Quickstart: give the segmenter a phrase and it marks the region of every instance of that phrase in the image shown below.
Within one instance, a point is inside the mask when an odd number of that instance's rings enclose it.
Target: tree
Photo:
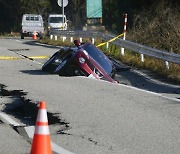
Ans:
[[[26,13],[34,13],[41,14],[45,22],[47,19],[48,14],[52,13],[56,13],[61,14],[62,10],[61,11],[62,8],[57,5],[57,0],[0,0],[0,8],[1,12],[0,17],[1,21],[0,24],[0,32],[20,31],[20,30],[22,15]],[[103,24],[107,29],[116,33],[119,33],[123,31],[124,18],[124,14],[127,13],[128,15],[128,28],[131,28],[134,22],[134,17],[135,15],[140,13],[141,11],[145,9],[149,9],[151,5],[157,2],[153,0],[149,0],[147,4],[147,0],[102,0],[103,4]],[[84,0],[69,0],[69,4],[65,8],[65,13],[67,17],[73,24],[72,23],[73,28],[78,29],[82,29],[82,28],[86,23],[86,1]],[[180,5],[180,1],[176,0],[171,0],[171,2],[175,5]]]
[[[86,4],[85,0],[81,1],[83,0],[70,0],[68,5],[65,9],[66,13],[67,13],[67,17],[70,19],[73,24],[73,28],[78,29],[82,29],[83,25],[84,26],[86,22],[86,7],[85,3]]]

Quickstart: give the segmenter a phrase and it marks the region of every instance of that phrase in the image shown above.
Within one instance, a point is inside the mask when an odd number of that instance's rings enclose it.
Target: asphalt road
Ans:
[[[179,142],[180,144],[180,104],[180,100],[179,85],[175,85],[165,84],[154,79],[150,76],[141,72],[121,65],[123,69],[117,75],[117,79],[120,80],[120,84],[113,84],[108,82],[85,78],[86,77],[64,77],[56,75],[52,75],[41,71],[42,64],[48,59],[30,59],[26,57],[33,57],[50,56],[59,49],[57,47],[35,44],[31,40],[9,39],[0,39],[0,56],[19,57],[19,59],[7,60],[0,60],[0,81],[1,89],[0,93],[1,97],[0,102],[1,113],[5,113],[21,125],[14,127],[10,125],[1,117],[0,126],[1,139],[0,146],[0,153],[29,153],[31,146],[31,141],[24,131],[24,127],[33,126],[36,115],[37,105],[39,101],[44,100],[47,104],[48,117],[51,136],[51,141],[63,148],[77,154],[102,154],[129,154],[135,153],[139,154],[144,153],[156,154],[161,153],[179,153],[180,149]]]

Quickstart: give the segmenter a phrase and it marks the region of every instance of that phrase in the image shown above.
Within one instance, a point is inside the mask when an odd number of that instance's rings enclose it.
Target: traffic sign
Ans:
[[[63,3],[63,7],[66,7],[68,4],[68,0],[58,0],[57,2],[60,7],[62,7],[62,3]]]

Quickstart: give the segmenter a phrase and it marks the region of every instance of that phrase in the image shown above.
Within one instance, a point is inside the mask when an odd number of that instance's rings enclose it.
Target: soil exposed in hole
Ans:
[[[25,98],[25,97],[27,93],[22,90],[15,90],[9,91],[5,89],[7,87],[4,85],[0,84],[0,96],[11,97],[12,97],[12,103],[5,104],[5,109],[4,107],[3,112],[5,112],[8,114],[12,115],[28,126],[33,125],[35,125],[37,115],[39,107],[38,108],[38,103],[34,103],[30,100]],[[50,125],[57,124],[64,125],[65,130],[69,128],[69,123],[65,122],[64,120],[60,119],[58,115],[60,113],[53,113],[47,112],[48,120],[48,124]]]

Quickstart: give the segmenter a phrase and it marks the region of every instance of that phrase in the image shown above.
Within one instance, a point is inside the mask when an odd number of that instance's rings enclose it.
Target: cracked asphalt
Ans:
[[[47,104],[47,109],[51,123],[55,117],[55,122],[49,125],[52,141],[62,147],[74,153],[83,154],[92,154],[96,153],[101,154],[148,153],[179,153],[180,149],[179,144],[180,135],[179,91],[179,85],[173,85],[165,84],[159,81],[152,80],[147,76],[140,74],[134,69],[125,69],[119,72],[117,76],[121,84],[117,85],[106,82],[89,79],[82,77],[62,77],[45,73],[41,71],[41,66],[47,59],[41,59],[33,61],[25,58],[24,59],[7,61],[7,60],[0,61],[0,65],[1,103],[0,101],[1,112],[7,113],[15,120],[22,125],[30,126],[34,124],[34,120],[36,115],[38,101],[44,100]],[[12,127],[0,121],[0,132],[2,135],[2,142],[0,142],[1,149],[0,153],[29,153],[30,149],[31,141],[27,139],[20,127]],[[47,47],[43,45],[38,45],[28,40],[24,40],[12,39],[13,40],[0,39],[0,55],[14,56],[18,56],[16,52],[8,50],[19,49],[30,49],[17,51],[22,55],[29,56],[52,55],[57,49],[57,47]],[[159,89],[155,88],[160,85]]]

